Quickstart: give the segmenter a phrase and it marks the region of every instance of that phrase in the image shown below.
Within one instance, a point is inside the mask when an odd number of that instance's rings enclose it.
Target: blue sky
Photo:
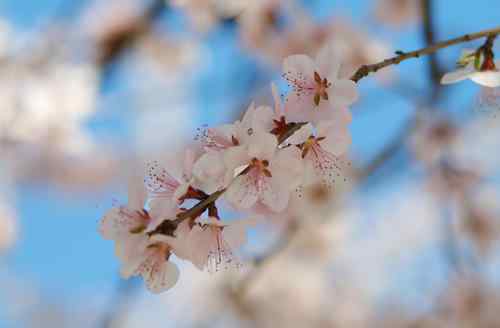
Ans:
[[[100,239],[96,229],[99,218],[111,205],[113,199],[123,199],[123,191],[117,187],[91,194],[68,195],[50,186],[40,184],[19,186],[16,203],[21,221],[21,237],[15,249],[2,261],[7,263],[10,271],[17,276],[33,281],[43,291],[49,294],[71,297],[102,289],[112,289],[117,280],[117,263],[114,257],[112,243]],[[265,67],[249,68],[255,66],[256,60],[236,47],[234,31],[224,30],[217,34],[210,36],[206,42],[214,57],[214,61],[225,65],[223,73],[215,67],[206,67],[196,83],[198,89],[195,104],[199,107],[198,124],[221,122],[228,116],[218,113],[226,113],[235,105],[225,90],[231,90],[237,98],[244,93],[246,85],[257,77],[278,80],[279,72],[268,74]],[[409,116],[413,109],[408,103],[387,91],[369,79],[365,79],[361,85],[362,97],[368,99],[384,99],[372,106],[370,101],[363,101],[355,108],[352,128],[354,143],[352,152],[355,161],[363,162],[375,155],[382,145],[396,135],[401,124]],[[493,27],[500,22],[500,2],[484,0],[473,1],[458,0],[454,1],[436,1],[437,38],[443,39],[469,32]],[[49,19],[59,4],[73,2],[50,0],[26,1],[4,0],[0,2],[0,14],[22,30],[30,30]],[[324,1],[312,1],[312,9],[320,20],[327,13],[349,14],[355,22],[362,23],[367,15],[372,1]],[[409,50],[421,46],[421,39],[417,29],[409,27],[396,34],[382,27],[370,25],[370,29],[383,39],[390,40],[394,49]],[[473,98],[478,88],[467,82],[450,88],[451,97],[444,99],[443,108],[462,108]],[[403,63],[399,69],[404,79],[421,86],[427,84],[425,60],[416,60]],[[440,61],[451,68],[461,46],[447,49],[439,54]],[[98,130],[107,130],[120,135],[125,125],[113,121],[106,121],[98,126]],[[383,181],[389,189],[391,182]]]

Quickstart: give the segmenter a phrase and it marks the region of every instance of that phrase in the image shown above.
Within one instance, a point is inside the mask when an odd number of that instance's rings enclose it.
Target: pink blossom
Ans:
[[[482,52],[479,56],[475,50],[464,50],[458,62],[458,68],[454,71],[446,73],[441,80],[441,84],[450,84],[469,79],[483,86],[492,88],[500,86],[500,70],[496,67],[500,67],[500,60],[494,61],[492,57],[483,56]]]
[[[194,185],[207,193],[211,193],[226,187],[230,180],[226,180],[227,174],[227,168],[224,162],[224,153],[232,148],[244,145],[248,145],[251,141],[251,137],[256,133],[265,133],[271,131],[273,124],[274,113],[270,107],[262,106],[257,107],[252,103],[245,113],[242,119],[231,125],[225,125],[207,130],[205,141],[205,145],[206,153],[201,156],[196,162],[193,167]]]
[[[182,202],[182,198],[186,193],[192,181],[192,173],[195,160],[195,155],[189,148],[185,152],[182,175],[179,179],[174,177],[156,161],[149,163],[145,179],[146,186],[153,201],[157,198],[164,201],[180,203]]]
[[[302,168],[300,160],[300,151],[295,147],[288,147],[278,150],[278,142],[274,135],[264,132],[260,132],[251,135],[248,144],[230,148],[224,154],[224,161],[227,169],[226,176],[226,181],[231,182],[225,194],[226,200],[238,209],[249,209],[255,205],[263,205],[275,212],[282,211],[287,205],[290,192],[300,183]]]
[[[345,163],[340,157],[344,155],[351,143],[351,137],[346,125],[342,122],[336,121],[326,121],[318,123],[315,132],[310,124],[298,131],[298,136],[290,141],[300,145],[302,152],[301,156],[305,162],[305,178],[304,182],[306,184],[319,182],[329,189],[333,188],[337,179],[344,179],[341,171]],[[299,140],[300,136],[304,140]]]
[[[122,258],[123,264],[121,273],[124,278],[128,278],[132,276],[141,275],[145,282],[148,289],[155,294],[169,289],[174,286],[178,279],[179,275],[179,271],[177,267],[173,262],[169,261],[169,258],[172,253],[172,247],[170,242],[176,239],[162,235],[156,235],[149,239],[144,239],[141,243],[137,243],[134,248],[129,248]]]
[[[319,51],[315,61],[307,55],[293,55],[285,58],[283,65],[283,75],[293,90],[288,94],[286,108],[287,116],[294,121],[307,122],[318,122],[322,120],[329,119],[341,113],[346,121],[351,120],[347,107],[356,101],[358,97],[356,85],[352,80],[339,78],[340,60],[337,50],[332,45],[328,44]]]
[[[246,230],[248,222],[244,220],[229,223],[225,223],[214,217],[209,217],[208,220],[199,220],[192,229],[189,238],[191,245],[191,262],[202,271],[206,266],[209,272],[218,272],[221,268],[226,269],[230,267],[234,267],[238,268],[241,264],[236,257],[235,250],[245,243],[246,239]]]
[[[114,207],[107,213],[106,213],[101,221],[99,230],[104,239],[117,240],[124,236],[132,233],[146,230],[151,220],[149,213],[144,208],[146,197],[146,192],[144,185],[136,183],[130,183],[129,188],[128,204],[125,206]]]

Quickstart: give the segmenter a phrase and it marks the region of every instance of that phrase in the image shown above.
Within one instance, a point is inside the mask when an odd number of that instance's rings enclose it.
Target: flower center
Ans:
[[[268,177],[272,177],[272,175],[268,168],[269,164],[269,161],[267,160],[260,160],[256,158],[252,158],[248,167],[250,169],[255,169],[257,173],[258,172]]]
[[[321,78],[321,77],[318,72],[314,71],[314,79],[316,84],[315,86],[314,103],[317,107],[319,104],[321,99],[326,100],[328,100],[328,96],[327,89],[331,86],[331,82],[330,82],[325,78]]]
[[[321,141],[325,139],[325,137],[319,137],[317,138],[311,135],[308,138],[300,147],[302,151],[302,158],[305,158],[311,149],[312,149],[316,146],[319,146],[319,141]]]
[[[142,210],[136,211],[137,216],[139,219],[138,225],[135,227],[129,230],[130,233],[135,234],[141,233],[146,229],[149,222],[150,222],[151,218],[147,210],[143,209]]]

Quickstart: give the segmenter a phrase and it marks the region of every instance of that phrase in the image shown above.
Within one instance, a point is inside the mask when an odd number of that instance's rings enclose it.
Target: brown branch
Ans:
[[[381,69],[392,65],[396,65],[403,61],[413,58],[418,58],[425,55],[433,54],[439,50],[450,46],[474,40],[485,37],[491,37],[500,34],[500,26],[492,29],[481,31],[476,33],[468,34],[455,38],[436,43],[430,46],[417,50],[409,52],[398,52],[398,55],[374,64],[361,66],[352,76],[351,80],[357,83],[363,78],[372,73],[374,73]]]
[[[112,62],[122,53],[127,49],[134,45],[136,41],[148,33],[149,33],[154,22],[161,14],[166,7],[166,4],[164,0],[155,0],[144,10],[143,14],[132,20],[121,28],[103,36],[101,40],[97,40],[98,48],[97,62],[99,66],[104,67]]]

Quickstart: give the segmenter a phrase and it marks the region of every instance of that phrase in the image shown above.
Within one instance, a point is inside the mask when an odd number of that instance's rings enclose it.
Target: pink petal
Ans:
[[[348,106],[355,102],[359,97],[356,83],[351,80],[342,79],[344,80],[340,80],[332,81],[333,85],[331,87],[331,92],[329,95],[329,99],[330,103],[334,106]]]
[[[314,72],[316,69],[315,63],[313,61],[309,56],[305,55],[293,55],[285,58],[283,64],[283,72],[287,79],[291,79],[306,80],[306,81],[311,80],[312,82]]]
[[[483,86],[492,88],[499,87],[500,85],[500,72],[498,71],[486,71],[484,72],[478,72],[470,76],[470,79],[475,82]]]
[[[296,147],[288,147],[283,149],[279,150],[274,160],[270,164],[270,169],[272,173],[272,179],[279,189],[284,189],[288,191],[296,188],[301,182],[303,167],[300,150]]]
[[[344,154],[348,149],[352,141],[350,133],[345,124],[335,121],[328,121],[324,122],[320,122],[318,125],[318,135],[326,138],[319,142],[320,146],[325,150],[337,156]]]
[[[177,282],[179,278],[180,273],[177,265],[170,261],[165,261],[162,263],[158,263],[150,267],[147,271],[143,273],[143,277],[146,283],[148,290],[156,294],[163,292],[173,287]]]
[[[144,181],[143,177],[136,176],[129,178],[128,195],[128,207],[132,209],[136,209],[138,210],[143,209],[147,195],[147,192],[145,188]]]
[[[285,103],[285,116],[288,122],[309,122],[310,116],[316,109],[314,105],[313,98],[313,94],[299,94],[291,90],[288,94]]]
[[[277,139],[275,135],[265,132],[259,132],[261,133],[256,133],[251,137],[250,142],[248,148],[248,157],[250,158],[265,159],[269,160],[273,157],[278,145]]]
[[[274,113],[276,117],[277,118],[278,118],[285,114],[284,113],[281,99],[280,95],[276,86],[274,83],[271,83],[271,88],[272,94],[274,101],[275,106],[274,107]]]
[[[274,212],[281,212],[287,207],[290,192],[288,188],[284,187],[284,185],[273,177],[273,179],[269,180],[267,184],[263,184],[261,192],[259,196],[261,202]]]
[[[147,172],[145,179],[146,186],[151,193],[152,193],[153,197],[162,197],[169,198],[173,197],[175,190],[180,186],[180,182],[169,174],[158,162],[154,161],[148,164]]]
[[[319,70],[319,75],[327,77],[334,77],[334,81],[337,79],[341,64],[341,53],[337,46],[336,48],[331,42],[324,45],[319,51],[316,58],[316,63]]]
[[[225,199],[237,209],[249,209],[257,202],[258,198],[258,192],[255,179],[254,179],[248,174],[237,177],[235,180],[234,180],[225,193]]]
[[[441,80],[441,84],[449,84],[458,82],[463,80],[467,78],[476,71],[475,70],[472,66],[469,66],[469,67],[457,69],[457,70],[447,73],[443,76]]]

